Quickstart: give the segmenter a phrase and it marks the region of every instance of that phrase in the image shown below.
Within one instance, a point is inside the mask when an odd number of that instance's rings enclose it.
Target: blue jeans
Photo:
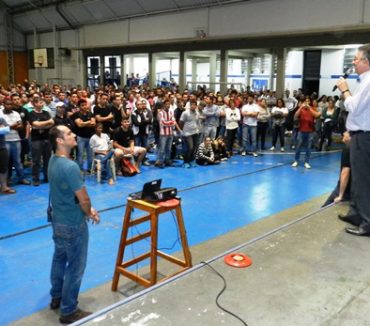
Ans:
[[[83,138],[78,136],[77,138],[78,150],[78,158],[77,158],[80,169],[83,169],[83,157],[84,149],[86,150],[87,156],[87,168],[90,169],[92,162],[92,151],[89,144],[90,139],[88,138]]]
[[[252,126],[244,124],[243,123],[242,130],[243,150],[244,151],[249,151],[249,148],[251,152],[256,152],[256,142],[257,126]]]
[[[312,133],[310,132],[299,132],[298,135],[298,144],[295,153],[295,161],[299,161],[301,150],[303,147],[305,150],[305,162],[309,163],[311,152],[311,147]]]
[[[139,135],[139,134],[135,136],[135,146],[138,146],[143,147],[147,149],[148,147],[148,135]]]
[[[88,247],[88,229],[87,222],[77,225],[68,225],[52,222],[53,232],[53,237],[55,248],[51,269],[51,288],[50,293],[52,298],[61,298],[61,315],[67,315],[76,311],[78,302],[77,300],[84,271],[86,266]]]
[[[112,178],[112,172],[110,164],[110,160],[114,153],[114,152],[112,149],[107,155],[97,154],[96,153],[95,158],[100,160],[101,162],[102,167],[102,171],[105,171],[106,173],[106,177],[108,180]]]
[[[217,126],[204,126],[203,133],[204,133],[204,137],[210,137],[213,141],[216,137],[217,131]]]
[[[158,154],[158,160],[160,163],[164,163],[166,161],[170,161],[171,157],[171,148],[173,140],[173,136],[172,135],[170,136],[160,135],[160,146]]]
[[[19,141],[7,141],[6,143],[6,147],[8,152],[9,158],[9,160],[15,168],[18,179],[18,181],[22,181],[25,177],[24,176],[24,172],[23,167],[21,163],[21,142]]]

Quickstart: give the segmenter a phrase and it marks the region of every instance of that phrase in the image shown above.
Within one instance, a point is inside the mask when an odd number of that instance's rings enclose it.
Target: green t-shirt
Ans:
[[[85,215],[80,206],[77,197],[75,196],[75,192],[83,188],[84,184],[79,167],[76,162],[64,157],[60,157],[53,155],[49,161],[48,170],[48,175],[51,199],[51,203],[53,210],[53,222],[70,225],[81,224],[85,219]]]

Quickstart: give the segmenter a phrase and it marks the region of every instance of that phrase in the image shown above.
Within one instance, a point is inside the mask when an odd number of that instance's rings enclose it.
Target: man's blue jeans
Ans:
[[[171,158],[171,148],[173,140],[173,136],[172,135],[168,136],[164,135],[161,135],[160,138],[160,146],[158,154],[158,161],[161,163],[163,163],[170,160]]]
[[[244,124],[243,123],[242,130],[243,150],[243,151],[248,152],[249,150],[252,152],[256,152],[256,140],[257,130],[257,126],[252,126]]]
[[[83,159],[84,149],[86,150],[87,156],[87,169],[90,169],[92,164],[92,150],[90,147],[89,143],[90,139],[88,138],[83,138],[78,136],[77,138],[78,152],[78,163],[80,167],[80,169],[83,169]]]
[[[53,238],[55,246],[51,270],[51,288],[50,293],[52,298],[61,298],[61,315],[67,315],[76,311],[78,302],[77,300],[84,271],[86,266],[88,247],[88,229],[87,222],[83,222],[78,225],[67,225],[53,222]]]
[[[112,178],[112,172],[110,164],[110,160],[114,154],[114,152],[112,149],[108,154],[104,155],[100,154],[96,154],[95,157],[95,158],[100,160],[102,165],[102,171],[105,171],[106,173],[106,177],[108,180]]]
[[[15,168],[18,179],[18,181],[22,181],[25,178],[24,173],[23,167],[21,163],[21,142],[19,141],[7,141],[6,143],[6,147],[8,151],[9,159],[12,163],[12,164]]]
[[[311,149],[312,133],[310,132],[299,132],[298,135],[298,144],[295,153],[295,161],[299,161],[300,155],[302,148],[306,149],[305,150],[305,162],[308,163],[309,163],[311,153]]]

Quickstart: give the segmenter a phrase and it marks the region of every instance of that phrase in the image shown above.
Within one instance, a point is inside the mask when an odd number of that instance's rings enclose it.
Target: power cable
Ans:
[[[201,261],[200,264],[204,264],[205,265],[210,269],[218,276],[222,279],[223,283],[223,287],[219,293],[217,295],[215,301],[218,308],[237,319],[245,326],[248,326],[246,322],[240,317],[234,313],[229,310],[228,310],[222,306],[219,302],[219,299],[223,293],[224,293],[227,288],[227,284],[226,280],[222,274],[220,273],[213,267],[208,263],[204,261]]]

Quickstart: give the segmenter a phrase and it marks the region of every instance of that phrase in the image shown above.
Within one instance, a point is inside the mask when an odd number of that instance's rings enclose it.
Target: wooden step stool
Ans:
[[[157,283],[157,260],[158,256],[182,267],[179,271],[160,280],[162,281],[171,277],[191,267],[192,267],[191,254],[188,245],[184,224],[180,200],[176,199],[157,203],[152,203],[142,200],[136,200],[128,199],[123,224],[120,243],[116,261],[115,270],[112,282],[112,291],[116,291],[118,285],[119,277],[121,274],[140,284],[145,287],[151,286]],[[185,260],[181,260],[171,255],[165,253],[157,249],[158,239],[158,219],[160,214],[167,212],[175,209],[183,253]],[[129,261],[123,262],[126,246],[149,237],[151,238],[151,250]],[[127,270],[128,267],[148,258],[150,259],[150,279],[147,279]],[[128,231],[130,227],[146,222],[150,220],[150,230],[128,239]],[[134,208],[147,212],[150,214],[134,219],[131,218],[131,214]]]

